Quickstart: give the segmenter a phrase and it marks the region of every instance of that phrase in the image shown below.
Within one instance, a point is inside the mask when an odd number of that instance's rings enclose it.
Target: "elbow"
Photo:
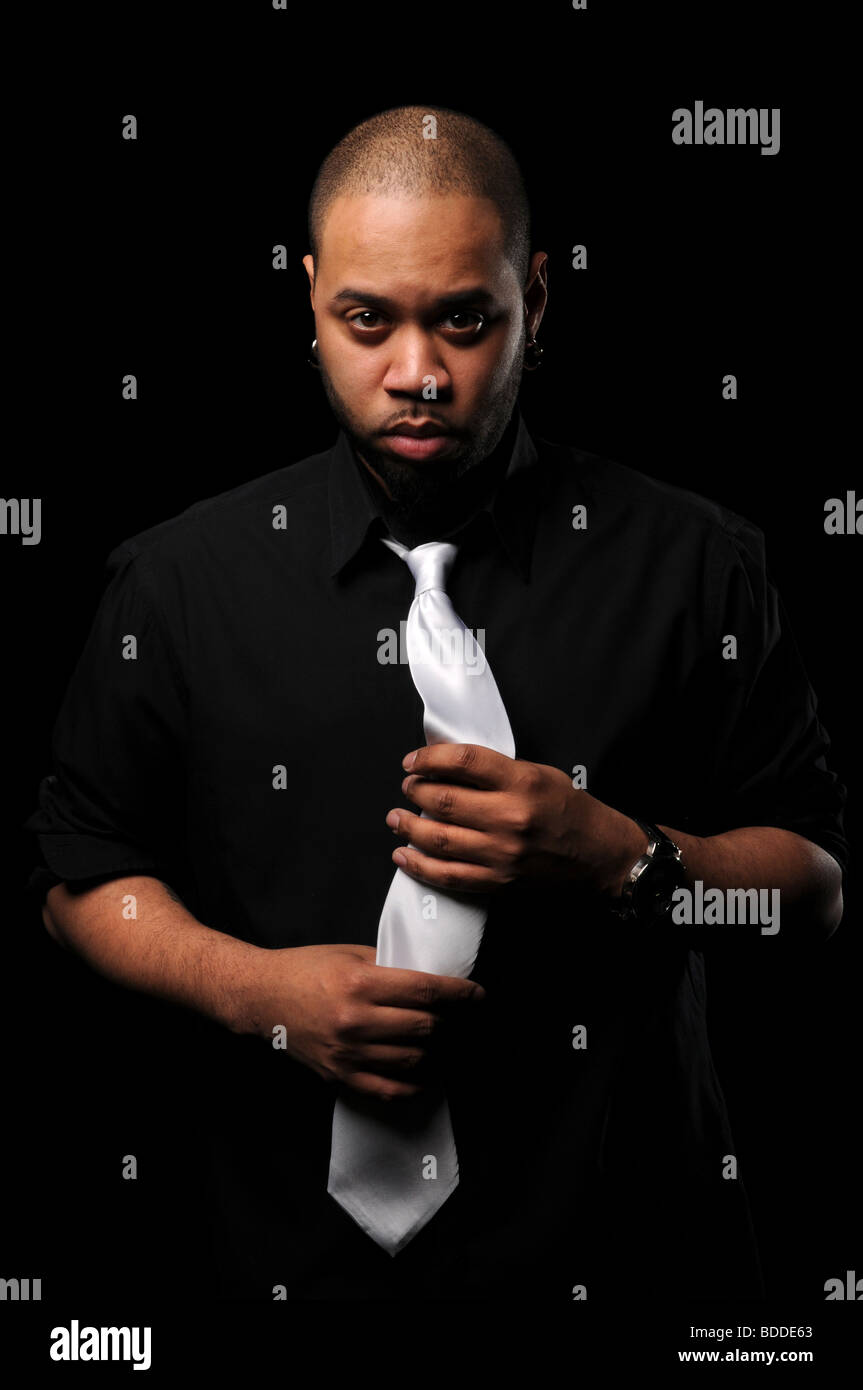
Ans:
[[[810,858],[808,880],[800,906],[809,922],[809,932],[815,934],[821,943],[831,938],[841,923],[844,910],[842,868],[836,859],[822,847],[811,842],[807,842]]]
[[[844,911],[843,887],[843,876],[841,868],[837,861],[824,850],[819,848],[817,858],[817,871],[814,877],[813,892],[811,903],[810,919],[817,930],[820,941],[825,941],[831,938],[841,923]]]
[[[844,912],[844,903],[841,884],[841,874],[840,872],[839,883],[821,915],[821,925],[824,940],[830,939],[841,923]]]
[[[822,850],[822,854],[827,861],[823,894],[824,907],[822,916],[825,941],[833,935],[841,923],[844,912],[843,885],[843,872],[841,866],[833,856]]]
[[[57,944],[65,949],[65,943],[57,923],[52,914],[49,902],[51,895],[58,892],[63,885],[55,885],[48,893],[43,903],[41,913],[43,924],[47,933]]]
[[[42,919],[45,929],[48,933],[55,941],[59,942],[59,934],[46,902],[42,907]]]

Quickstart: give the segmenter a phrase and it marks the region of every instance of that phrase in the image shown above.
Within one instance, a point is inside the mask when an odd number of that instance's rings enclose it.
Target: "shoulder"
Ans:
[[[291,519],[300,525],[326,502],[329,460],[332,450],[327,449],[215,495],[199,500],[182,511],[138,532],[131,534],[118,543],[107,557],[106,565],[110,576],[130,566],[145,574],[188,567],[190,563],[206,557],[231,556],[263,523],[271,530],[276,509],[283,506]]]
[[[567,443],[554,442],[533,435],[541,467],[547,479],[546,496],[565,495],[581,501],[594,513],[592,523],[611,526],[618,532],[637,526],[652,536],[657,550],[678,540],[702,541],[710,551],[733,561],[734,557],[764,568],[764,533],[756,523],[716,500],[687,488],[658,479],[635,467]]]

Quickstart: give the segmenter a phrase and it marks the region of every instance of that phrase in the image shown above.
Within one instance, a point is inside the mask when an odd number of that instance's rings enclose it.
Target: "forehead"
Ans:
[[[405,286],[467,278],[501,285],[511,268],[504,252],[503,226],[496,205],[488,199],[458,194],[431,195],[418,197],[364,196],[341,196],[333,200],[325,215],[319,252],[321,277],[332,290],[337,290],[336,279],[368,277],[364,283],[385,278],[392,286],[403,280]]]

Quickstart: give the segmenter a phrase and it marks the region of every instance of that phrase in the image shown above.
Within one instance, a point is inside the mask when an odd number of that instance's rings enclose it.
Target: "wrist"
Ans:
[[[701,876],[698,867],[702,861],[702,848],[704,844],[704,837],[694,836],[657,823],[657,828],[669,837],[680,849],[682,853],[686,886],[691,887],[697,878]]]
[[[638,824],[625,814],[614,811],[606,841],[609,853],[596,880],[597,891],[601,899],[615,901],[620,898],[633,866],[648,848],[648,837]]]
[[[235,1034],[256,1034],[260,1023],[256,1002],[259,997],[260,983],[272,952],[234,938],[227,938],[231,946],[222,960],[215,1002],[214,1015],[223,1026]]]

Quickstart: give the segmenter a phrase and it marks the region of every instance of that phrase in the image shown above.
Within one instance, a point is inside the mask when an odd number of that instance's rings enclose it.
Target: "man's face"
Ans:
[[[362,459],[373,470],[397,506],[409,515],[437,505],[456,479],[494,450],[512,413],[520,384],[525,332],[524,289],[504,253],[502,226],[495,206],[486,199],[451,195],[414,198],[340,197],[328,208],[316,269],[310,255],[303,259],[309,274],[323,384],[332,410]],[[436,429],[434,436],[391,433],[401,425]]]

